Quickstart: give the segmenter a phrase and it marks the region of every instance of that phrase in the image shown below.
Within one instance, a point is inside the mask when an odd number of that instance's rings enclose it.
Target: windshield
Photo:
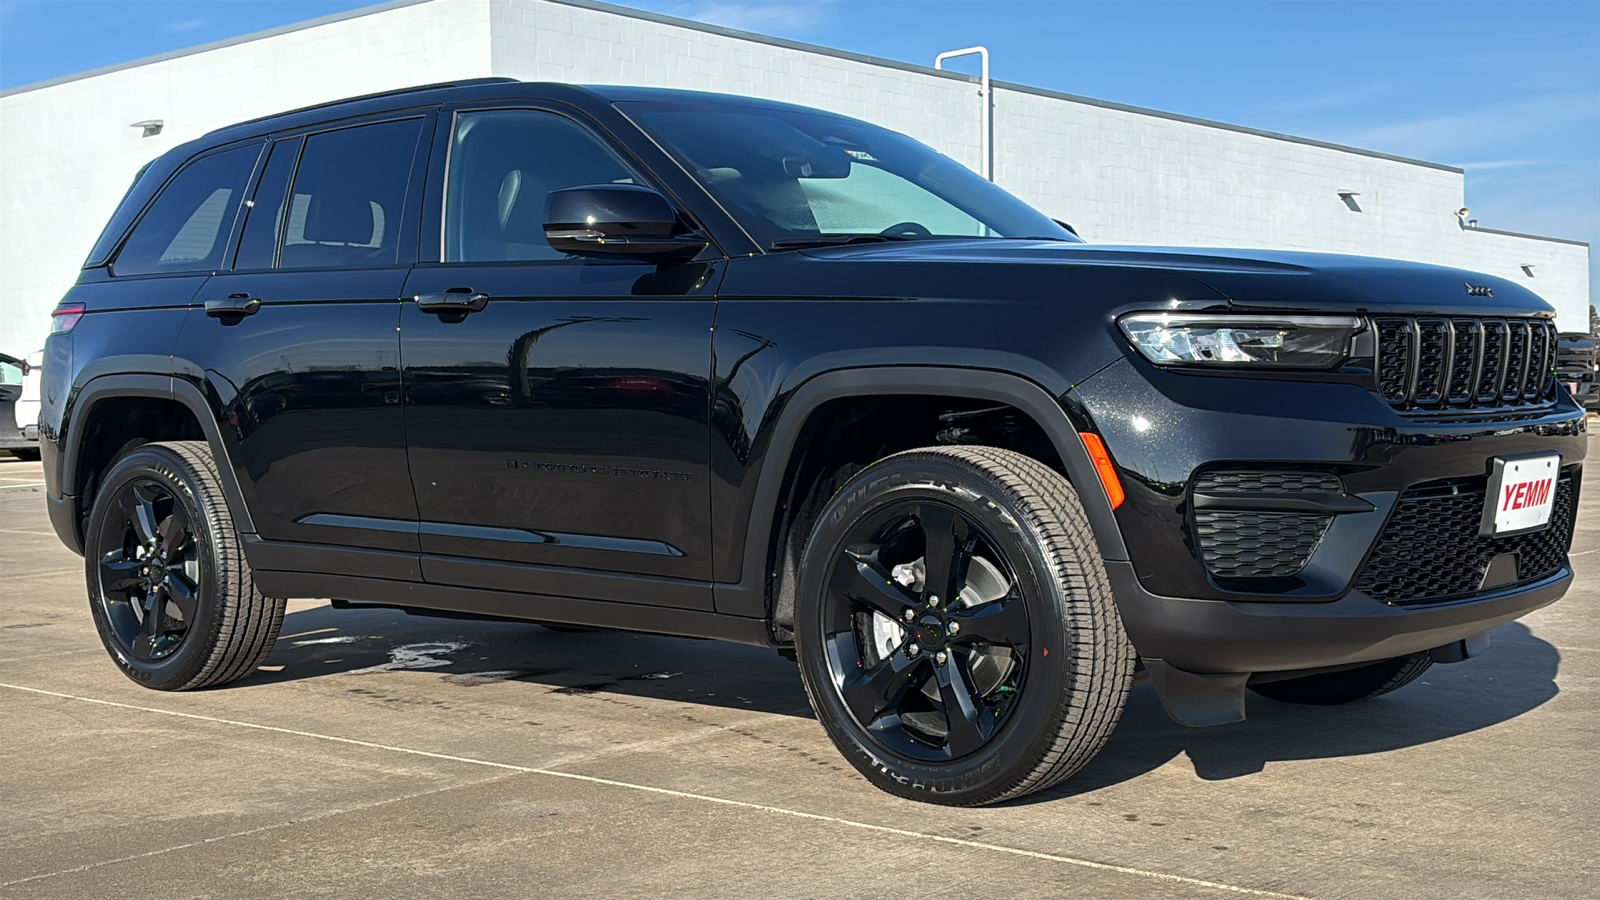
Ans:
[[[624,102],[617,105],[691,171],[758,242],[772,249],[856,240],[1002,237],[1076,241],[1064,228],[955,161],[906,136],[856,120],[821,112],[772,106],[698,105],[691,103]]]

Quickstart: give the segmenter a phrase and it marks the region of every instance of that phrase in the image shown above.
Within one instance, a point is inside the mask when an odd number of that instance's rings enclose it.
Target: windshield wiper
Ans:
[[[774,240],[769,245],[769,249],[773,251],[854,244],[916,240],[917,238],[899,235],[869,234],[857,234],[821,235],[809,237]]]

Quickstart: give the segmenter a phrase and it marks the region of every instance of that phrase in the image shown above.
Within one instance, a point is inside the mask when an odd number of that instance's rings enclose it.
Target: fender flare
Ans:
[[[256,532],[219,426],[203,396],[194,385],[171,376],[151,373],[105,375],[92,378],[75,391],[65,432],[70,438],[62,450],[61,485],[63,496],[71,508],[75,531],[81,529],[82,516],[78,504],[81,499],[75,492],[79,483],[79,468],[82,444],[80,436],[96,406],[104,401],[124,397],[144,397],[177,401],[188,409],[198,422],[215,459],[226,503],[238,531],[249,535]],[[82,535],[76,534],[81,549]]]
[[[768,442],[748,520],[739,583],[714,585],[718,613],[768,618],[766,593],[773,538],[771,524],[782,501],[784,482],[798,445],[800,429],[816,410],[831,400],[886,394],[918,394],[973,398],[1011,405],[1032,418],[1041,427],[1059,454],[1083,505],[1103,560],[1128,560],[1128,553],[1108,500],[1074,423],[1061,403],[1036,382],[1009,373],[991,370],[926,366],[889,366],[832,370],[815,376],[800,385],[784,402]]]

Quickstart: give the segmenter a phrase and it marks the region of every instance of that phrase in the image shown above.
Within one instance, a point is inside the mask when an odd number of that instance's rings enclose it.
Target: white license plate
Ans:
[[[1560,467],[1559,453],[1515,457],[1497,457],[1493,459],[1480,532],[1485,535],[1502,535],[1536,530],[1548,526],[1553,508]]]

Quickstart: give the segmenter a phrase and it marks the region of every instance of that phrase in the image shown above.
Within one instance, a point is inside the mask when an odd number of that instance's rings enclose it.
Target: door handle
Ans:
[[[241,317],[255,314],[259,309],[261,304],[260,300],[246,293],[234,293],[225,298],[206,300],[205,305],[206,314],[213,318],[236,320]]]
[[[463,316],[468,313],[480,311],[485,307],[490,298],[487,294],[473,291],[470,287],[449,288],[444,292],[415,295],[414,299],[419,309],[425,312],[443,315]]]

